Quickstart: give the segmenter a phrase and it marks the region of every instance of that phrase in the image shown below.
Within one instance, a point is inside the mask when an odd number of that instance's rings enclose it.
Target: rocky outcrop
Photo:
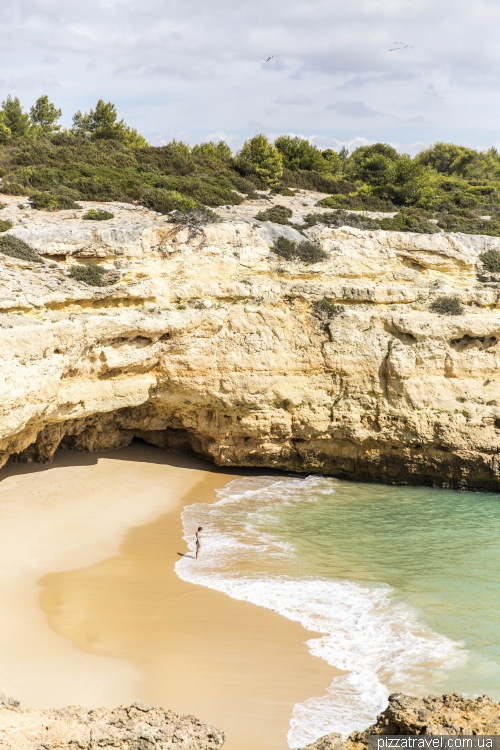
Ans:
[[[468,699],[458,694],[449,694],[419,698],[401,694],[391,694],[388,706],[377,718],[377,722],[362,732],[353,732],[344,744],[338,734],[332,733],[307,746],[304,750],[367,750],[369,735],[500,735],[500,705],[486,696],[475,699]]]
[[[59,709],[21,709],[17,701],[0,694],[0,750],[76,750],[96,750],[100,748],[111,748],[120,750],[216,750],[224,745],[225,737],[224,733],[190,716],[180,716],[172,712],[138,703],[126,707],[89,710],[76,706]]]
[[[305,232],[328,252],[328,260],[314,265],[282,260],[269,250],[277,236],[300,237],[296,229],[257,222],[252,218],[262,206],[253,201],[220,213],[224,222],[198,227],[169,224],[166,218],[135,206],[113,205],[114,220],[106,222],[81,221],[81,212],[67,211],[53,214],[18,208],[20,199],[5,198],[9,205],[1,214],[15,223],[9,233],[27,241],[46,261],[39,265],[0,254],[0,460],[50,461],[58,446],[79,450],[113,449],[127,444],[136,436],[165,448],[184,448],[222,465],[269,467],[379,481],[500,490],[500,387],[498,377],[500,342],[500,292],[495,281],[480,281],[476,259],[483,249],[500,246],[498,238],[438,234],[426,235],[317,226]],[[93,261],[109,272],[110,286],[91,287],[69,276],[70,266]],[[465,306],[464,316],[440,316],[430,310],[430,302],[442,294],[458,294]],[[287,199],[297,223],[319,196],[303,193]],[[343,308],[329,319],[316,312],[314,304],[325,297]]]

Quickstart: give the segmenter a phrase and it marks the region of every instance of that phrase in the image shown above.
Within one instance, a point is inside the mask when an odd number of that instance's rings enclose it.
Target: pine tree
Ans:
[[[260,134],[246,141],[243,147],[237,155],[237,163],[243,173],[250,174],[255,174],[265,186],[271,188],[277,186],[283,173],[283,162],[281,154],[275,146],[269,143],[268,139],[264,135]]]
[[[116,140],[131,146],[143,147],[148,145],[146,140],[134,129],[126,125],[124,120],[117,121],[117,113],[115,105],[110,102],[106,103],[100,98],[95,108],[86,113],[79,111],[73,116],[73,126],[72,130],[75,135],[94,140],[104,139],[109,140]]]
[[[61,127],[57,122],[60,118],[62,114],[62,110],[57,108],[49,100],[48,95],[43,95],[37,99],[34,105],[30,109],[30,121],[33,128],[47,134],[52,134],[59,131]]]
[[[6,100],[2,104],[2,119],[4,124],[10,131],[13,137],[22,137],[27,135],[29,130],[29,114],[24,112],[21,105],[18,97],[14,98],[9,94]]]

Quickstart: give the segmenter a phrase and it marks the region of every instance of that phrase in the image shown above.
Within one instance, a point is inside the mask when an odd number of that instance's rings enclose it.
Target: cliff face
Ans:
[[[42,254],[45,264],[30,263],[0,254],[0,460],[50,461],[58,445],[82,451],[122,447],[138,436],[158,446],[187,448],[222,465],[274,467],[387,482],[429,484],[448,487],[500,489],[500,388],[498,374],[500,343],[500,294],[495,281],[480,282],[476,263],[479,252],[500,245],[499,239],[461,235],[421,235],[317,226],[307,231],[329,254],[327,261],[312,265],[282,260],[268,249],[278,235],[303,239],[294,229],[252,220],[262,203],[248,203],[224,213],[224,222],[198,227],[174,225],[144,209],[113,205],[114,219],[105,223],[82,221],[80,212],[47,213],[17,208],[18,197],[1,214],[16,223],[9,233],[25,240]],[[71,264],[95,261],[110,271],[111,286],[92,287],[67,276]],[[466,306],[463,316],[442,316],[430,311],[429,303],[441,294],[458,294]],[[319,196],[302,194],[290,199],[275,199],[291,206],[298,221]],[[345,308],[328,321],[314,313],[313,303],[325,297]]]

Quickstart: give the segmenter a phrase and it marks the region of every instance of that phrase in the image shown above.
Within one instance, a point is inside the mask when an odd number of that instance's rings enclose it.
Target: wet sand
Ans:
[[[336,672],[323,661],[310,655],[305,642],[312,634],[273,612],[182,581],[174,573],[174,564],[185,551],[180,514],[183,507],[194,502],[214,502],[216,490],[237,476],[200,461],[139,444],[117,452],[91,455],[60,452],[51,467],[9,465],[0,484],[0,599],[3,615],[0,625],[0,689],[20,699],[25,706],[61,706],[73,703],[112,706],[137,700],[194,715],[227,731],[227,750],[285,750],[287,732],[294,704],[323,693]]]

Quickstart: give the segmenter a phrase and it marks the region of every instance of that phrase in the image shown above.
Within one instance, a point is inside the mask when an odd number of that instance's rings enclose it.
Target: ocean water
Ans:
[[[294,706],[288,737],[290,748],[300,747],[333,730],[345,734],[369,725],[386,705],[388,694],[398,690],[420,695],[454,690],[470,695],[487,694],[500,700],[500,495],[350,483],[312,475],[306,478],[282,477],[253,477],[234,480],[222,489],[213,505],[191,505],[184,509],[183,520],[186,540],[192,549],[196,527],[203,526],[203,554],[197,562],[186,555],[175,567],[180,577],[275,611],[317,633],[307,641],[310,652],[346,673],[334,679],[323,695]]]

